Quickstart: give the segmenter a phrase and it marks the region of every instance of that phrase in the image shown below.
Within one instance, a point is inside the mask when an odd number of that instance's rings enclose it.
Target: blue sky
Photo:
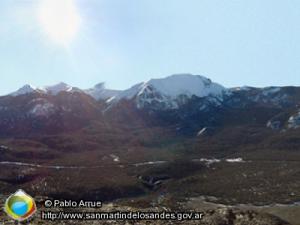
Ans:
[[[232,0],[228,1],[214,0],[92,0],[71,0],[81,21],[75,33],[65,46],[57,42],[46,33],[38,16],[39,7],[42,2],[48,0],[0,0],[0,94],[6,94],[27,83],[37,86],[52,84],[63,81],[71,85],[83,88],[87,88],[104,80],[109,88],[124,89],[129,87],[138,82],[177,73],[186,73],[201,74],[228,87],[245,85],[256,86],[285,85],[300,85],[300,0]]]

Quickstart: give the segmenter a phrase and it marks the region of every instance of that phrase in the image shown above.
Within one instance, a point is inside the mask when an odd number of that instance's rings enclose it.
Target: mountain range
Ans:
[[[10,194],[18,187],[39,195],[60,198],[100,199],[107,201],[124,198],[131,202],[131,197],[140,197],[134,204],[144,205],[144,201],[153,203],[153,195],[159,203],[163,197],[172,206],[185,199],[197,196],[214,196],[215,201],[227,205],[244,204],[268,205],[277,203],[292,204],[299,201],[300,191],[299,149],[300,143],[300,87],[291,86],[258,88],[249,86],[231,88],[227,88],[203,76],[187,74],[178,74],[159,79],[152,79],[135,85],[123,91],[106,89],[104,83],[100,83],[89,89],[85,90],[62,83],[53,86],[37,87],[26,85],[13,93],[0,97],[0,192]],[[294,215],[300,215],[295,210]]]
[[[84,90],[74,87],[62,82],[52,86],[39,87],[35,87],[29,84],[27,84],[9,95],[14,96],[18,96],[26,94],[35,93],[52,95],[56,95],[62,92],[80,92],[88,94],[97,100],[107,100],[107,103],[117,101],[123,99],[131,99],[137,96],[142,102],[142,99],[160,102],[175,101],[180,96],[185,96],[189,97],[193,96],[202,97],[210,96],[221,97],[227,90],[222,86],[213,82],[207,78],[199,75],[183,74],[175,74],[162,79],[152,79],[146,82],[139,83],[124,91],[107,89],[105,87],[105,83],[100,83],[89,89]],[[171,108],[176,108],[176,105],[170,104]]]
[[[167,127],[173,127],[178,132],[194,135],[204,128],[211,127],[220,127],[237,125],[256,125],[283,132],[290,129],[297,129],[300,125],[300,111],[299,107],[300,97],[300,87],[269,87],[263,88],[247,87],[227,88],[210,80],[204,76],[187,74],[177,74],[160,79],[153,79],[135,85],[123,91],[106,89],[104,83],[97,84],[92,88],[85,90],[62,83],[51,86],[37,87],[26,85],[11,94],[0,97],[0,124],[4,129],[0,130],[0,134],[27,134],[33,132],[52,132],[73,130],[81,128],[95,121],[108,121],[113,120],[122,123],[135,123],[142,120],[144,124]],[[127,115],[131,115],[129,121]]]

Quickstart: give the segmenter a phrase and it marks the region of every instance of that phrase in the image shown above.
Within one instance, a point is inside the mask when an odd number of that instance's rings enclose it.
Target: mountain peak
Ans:
[[[118,95],[113,98],[109,103],[116,102],[122,99],[134,99],[136,102],[138,107],[143,107],[147,105],[155,105],[155,107],[164,108],[177,108],[180,101],[180,96],[184,96],[188,98],[193,96],[200,97],[204,97],[211,96],[215,98],[222,98],[223,95],[229,91],[226,88],[216,83],[214,83],[209,79],[205,77],[200,75],[184,74],[174,74],[164,78],[151,79],[146,82],[135,85],[129,89],[122,92]]]
[[[37,88],[32,85],[30,84],[25,84],[22,88],[28,88],[35,89]]]
[[[162,93],[170,97],[174,98],[180,95],[184,94],[188,96],[194,95],[199,97],[203,97],[211,94],[215,94],[220,95],[225,88],[218,84],[214,83],[209,79],[205,77],[200,75],[184,74],[175,74],[164,78],[152,79],[145,83],[144,86],[152,86]]]
[[[63,82],[61,82],[54,85],[50,86],[48,86],[44,87],[43,89],[47,92],[51,94],[54,94],[55,95],[59,93],[60,92],[64,91],[68,92],[72,90],[74,88],[69,85]]]
[[[57,95],[60,92],[64,91],[69,92],[73,90],[74,88],[63,82],[61,82],[54,85],[42,87],[36,87],[30,84],[27,84],[22,87],[16,91],[10,94],[12,96],[16,96],[33,93],[36,92],[40,93]]]
[[[105,89],[105,82],[103,82],[96,84],[94,87],[94,89],[100,90]]]
[[[10,95],[15,96],[26,94],[32,93],[36,91],[38,89],[30,84],[27,84],[25,85],[24,86],[20,88],[16,91],[10,94]]]
[[[196,75],[189,73],[176,73],[178,74],[173,74],[163,78],[158,78],[161,79],[193,79],[197,77],[198,78],[202,78],[200,79],[211,81],[210,79],[204,76],[200,75]]]

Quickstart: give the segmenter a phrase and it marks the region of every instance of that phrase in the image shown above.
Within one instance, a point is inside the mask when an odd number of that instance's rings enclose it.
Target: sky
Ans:
[[[228,1],[214,0],[87,0],[0,0],[0,94],[7,94],[28,83],[37,86],[50,85],[62,81],[79,88],[88,88],[105,81],[108,88],[119,89],[126,89],[139,82],[179,73],[189,73],[203,75],[227,87],[244,86],[267,86],[300,85],[300,0],[232,0]]]

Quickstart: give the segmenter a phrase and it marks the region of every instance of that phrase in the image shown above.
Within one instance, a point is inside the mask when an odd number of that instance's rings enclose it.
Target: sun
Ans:
[[[38,20],[43,30],[51,40],[55,41],[56,43],[64,45],[68,45],[75,37],[79,30],[81,23],[81,18],[78,10],[74,0],[40,0],[38,7]]]

